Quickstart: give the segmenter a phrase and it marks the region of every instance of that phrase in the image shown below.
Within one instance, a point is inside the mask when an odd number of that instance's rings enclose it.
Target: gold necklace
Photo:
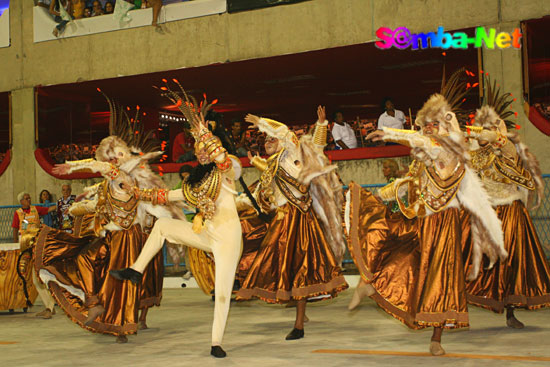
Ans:
[[[215,203],[219,195],[221,186],[221,173],[215,166],[211,172],[198,183],[194,185],[183,183],[182,190],[185,200],[200,211],[205,219],[212,219],[216,208]]]

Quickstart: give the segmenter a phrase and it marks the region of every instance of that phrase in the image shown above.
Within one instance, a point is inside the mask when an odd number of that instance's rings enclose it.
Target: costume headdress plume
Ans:
[[[511,93],[501,93],[500,86],[497,86],[496,81],[491,82],[489,76],[485,74],[485,96],[482,109],[476,118],[476,123],[486,126],[497,123],[497,118],[503,120],[509,130],[519,127],[513,122],[507,118],[514,115],[514,111],[508,108],[513,102],[513,99]],[[493,110],[496,116],[491,113]]]
[[[146,132],[144,130],[144,126],[141,121],[140,107],[136,105],[136,111],[134,117],[129,116],[130,107],[125,108],[118,102],[107,96],[103,91],[98,88],[98,91],[103,94],[109,105],[110,112],[109,127],[109,135],[118,137],[123,140],[134,153],[139,152],[147,153],[157,151],[160,149],[159,141],[155,138],[153,130]]]
[[[217,103],[217,98],[210,103],[207,103],[206,94],[203,94],[204,99],[199,103],[197,101],[192,95],[189,95],[181,85],[177,79],[171,79],[179,88],[179,93],[170,88],[167,80],[163,78],[164,86],[160,87],[154,87],[161,90],[161,95],[167,98],[178,107],[190,125],[191,127],[191,132],[197,141],[200,135],[204,132],[204,129],[208,130],[204,118],[213,105]]]

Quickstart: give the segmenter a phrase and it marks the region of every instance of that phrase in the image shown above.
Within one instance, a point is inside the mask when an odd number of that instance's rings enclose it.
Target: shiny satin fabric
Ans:
[[[187,247],[187,256],[189,268],[199,287],[205,294],[210,296],[212,291],[215,289],[215,264],[213,259],[209,256],[207,252],[193,247]]]
[[[243,240],[243,248],[241,258],[237,268],[236,279],[241,284],[243,283],[247,275],[267,232],[267,224],[258,217],[256,212],[253,208],[249,208],[246,210],[238,212],[241,224]]]
[[[143,282],[139,287],[130,282],[122,282],[108,275],[108,271],[128,267],[137,259],[147,235],[142,231],[140,225],[134,225],[127,230],[110,232],[103,238],[92,236],[79,237],[44,226],[37,238],[35,251],[37,271],[44,269],[53,274],[58,282],[74,287],[83,291],[85,295],[85,301],[71,294],[57,283],[50,281],[48,285],[53,296],[71,320],[84,328],[94,332],[117,335],[135,334],[137,332],[138,308],[158,304],[161,296],[158,280],[153,272],[159,269],[157,258],[153,263],[153,267],[146,269]],[[87,309],[101,303],[106,311],[89,326],[83,326],[87,316]],[[82,236],[87,231],[78,231]]]
[[[348,239],[348,246],[353,259],[363,279],[372,284],[377,292],[372,297],[382,309],[411,328],[418,329],[429,327],[457,328],[468,326],[468,317],[464,273],[462,262],[460,218],[458,209],[454,208],[447,209],[427,217],[408,219],[400,213],[391,213],[390,209],[368,191],[353,182],[350,185],[350,225]]]
[[[322,232],[320,225],[311,208],[304,214],[292,204],[288,203],[277,209],[275,217],[268,226],[266,235],[250,268],[249,272],[237,293],[237,299],[249,299],[255,297],[270,303],[285,303],[291,300],[309,299],[310,301],[330,298],[348,287],[331,249]]]
[[[23,288],[23,284],[17,272],[17,261],[21,252],[22,251],[18,249],[4,251],[0,250],[0,310],[4,310],[26,308],[27,306]],[[34,303],[37,296],[37,291],[33,283],[32,274],[32,261],[29,256],[26,260],[26,265],[23,270],[22,273],[26,281],[26,286],[30,301]]]
[[[495,263],[492,269],[487,269],[489,262],[487,258],[483,257],[483,265],[477,278],[473,281],[467,283],[466,289],[469,303],[501,314],[507,305],[531,310],[550,306],[550,268],[529,214],[523,203],[518,200],[509,205],[501,205],[496,208],[497,215],[502,222],[505,248],[509,254],[508,258],[503,262],[499,261]],[[464,218],[463,225],[463,252],[466,275],[471,271],[471,262],[472,252],[469,214],[461,213]]]

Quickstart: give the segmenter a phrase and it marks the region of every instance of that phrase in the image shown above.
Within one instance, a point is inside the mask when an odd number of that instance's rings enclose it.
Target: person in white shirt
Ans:
[[[338,111],[334,114],[335,123],[331,131],[333,138],[338,148],[343,149],[352,149],[357,148],[357,139],[355,135],[355,132],[351,126],[344,121],[342,112]]]
[[[377,127],[379,131],[384,127],[398,129],[403,129],[405,124],[405,116],[403,112],[395,109],[391,98],[385,98],[383,101],[382,106],[386,111],[382,114],[381,114],[378,120],[378,125]]]

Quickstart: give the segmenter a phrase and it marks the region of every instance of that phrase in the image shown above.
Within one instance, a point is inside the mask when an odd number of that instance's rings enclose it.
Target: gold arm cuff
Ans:
[[[327,143],[327,137],[328,125],[317,125],[315,129],[313,141],[317,145],[325,146]]]
[[[262,172],[266,170],[268,166],[267,160],[262,158],[258,156],[254,156],[250,161],[251,164],[257,169]]]

